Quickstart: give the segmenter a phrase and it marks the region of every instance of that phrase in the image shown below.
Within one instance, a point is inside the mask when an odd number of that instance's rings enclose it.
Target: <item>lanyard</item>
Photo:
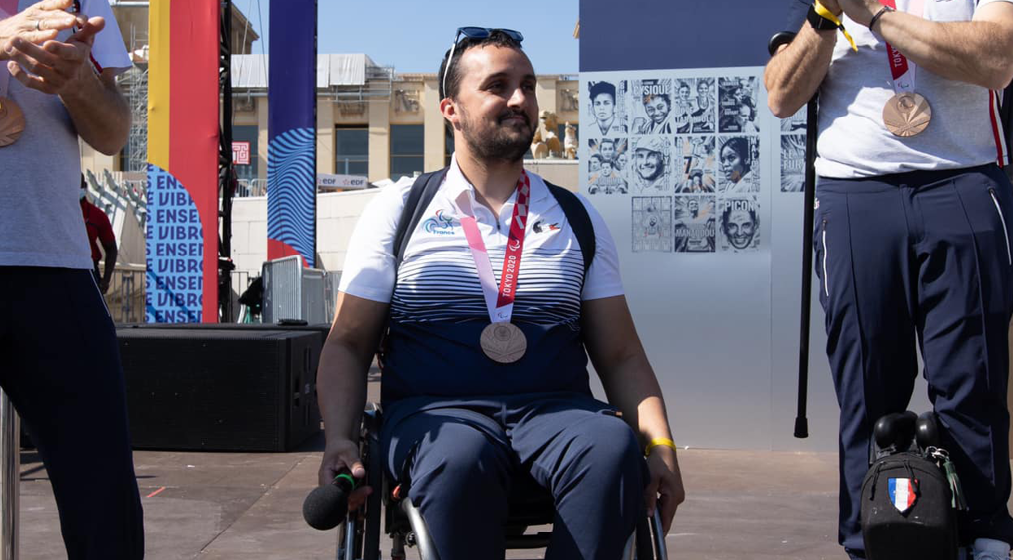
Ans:
[[[0,19],[4,19],[12,17],[18,13],[18,8],[19,0],[0,0]],[[5,97],[8,90],[9,81],[11,77],[5,61],[3,66],[0,70],[0,97]]]
[[[459,204],[465,216],[460,220],[475,262],[490,318],[493,323],[510,321],[512,314],[520,268],[528,215],[530,194],[530,180],[523,170],[517,188],[517,195],[511,221],[508,241],[501,276],[501,284],[497,287],[488,253],[480,232],[469,201]]]
[[[896,93],[907,93],[915,91],[917,66],[898,50],[887,42],[887,54]],[[908,12],[922,17],[924,15],[923,8],[923,0],[911,0]],[[896,9],[896,0],[880,0],[883,5]]]

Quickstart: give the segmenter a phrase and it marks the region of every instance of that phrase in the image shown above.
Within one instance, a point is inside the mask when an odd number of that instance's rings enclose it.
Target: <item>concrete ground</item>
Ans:
[[[301,514],[302,501],[315,484],[322,443],[319,438],[298,451],[287,453],[245,453],[135,452],[135,463],[145,514],[147,559],[326,559],[335,557],[335,532],[317,532],[304,524]],[[688,449],[680,457],[688,498],[679,510],[668,541],[670,558],[686,560],[846,559],[836,543],[836,457],[832,454],[808,454]],[[25,560],[65,558],[54,501],[46,474],[35,452],[22,452],[21,515],[21,558]],[[543,558],[541,551],[523,551],[510,558]],[[382,545],[383,557],[389,557],[389,543]],[[410,549],[408,558],[417,558],[416,550]]]
[[[315,437],[291,453],[135,452],[135,463],[145,516],[147,558],[158,560],[185,559],[227,560],[268,559],[335,559],[336,532],[320,532],[306,526],[301,517],[302,500],[316,484],[316,472],[322,455],[323,437]],[[669,557],[684,560],[846,560],[846,556],[836,543],[837,479],[836,454],[688,449],[679,452],[688,498],[676,514],[675,523],[668,537]],[[60,536],[56,507],[46,473],[36,453],[25,449],[21,456],[20,558],[26,560],[66,558]],[[543,551],[518,551],[507,558],[543,558]],[[373,375],[370,384],[370,400],[378,400],[378,379]],[[389,559],[390,543],[385,538],[381,543],[382,556]],[[409,549],[409,558],[418,558],[416,549]]]

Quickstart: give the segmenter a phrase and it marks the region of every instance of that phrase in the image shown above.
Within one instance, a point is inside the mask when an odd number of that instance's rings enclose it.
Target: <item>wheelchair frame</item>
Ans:
[[[393,541],[389,560],[406,560],[405,547],[418,547],[421,560],[439,560],[440,557],[420,512],[409,499],[395,499],[379,458],[381,454],[379,438],[382,414],[378,405],[369,402],[364,412],[360,433],[360,456],[367,470],[367,478],[377,491],[368,496],[364,507],[349,513],[344,523],[338,526],[336,560],[380,560],[380,520],[384,517],[384,528]],[[652,517],[643,516],[628,542],[623,556],[623,560],[667,560],[667,549],[659,512]],[[552,532],[523,533],[530,525],[552,524],[552,519],[540,516],[536,513],[528,515],[512,513],[505,528],[507,549],[524,549],[545,548],[549,543]]]

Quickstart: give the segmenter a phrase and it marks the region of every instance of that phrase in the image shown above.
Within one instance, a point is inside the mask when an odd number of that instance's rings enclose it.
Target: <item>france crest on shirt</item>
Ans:
[[[913,506],[917,499],[915,488],[916,481],[906,478],[889,478],[889,494],[891,502],[899,512],[905,513]]]

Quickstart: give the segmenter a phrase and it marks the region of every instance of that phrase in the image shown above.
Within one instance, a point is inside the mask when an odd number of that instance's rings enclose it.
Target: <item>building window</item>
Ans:
[[[391,125],[391,179],[396,180],[406,176],[411,177],[417,172],[421,174],[424,170],[424,125]]]
[[[335,174],[368,176],[368,127],[337,127],[335,133],[335,141],[336,157]]]

